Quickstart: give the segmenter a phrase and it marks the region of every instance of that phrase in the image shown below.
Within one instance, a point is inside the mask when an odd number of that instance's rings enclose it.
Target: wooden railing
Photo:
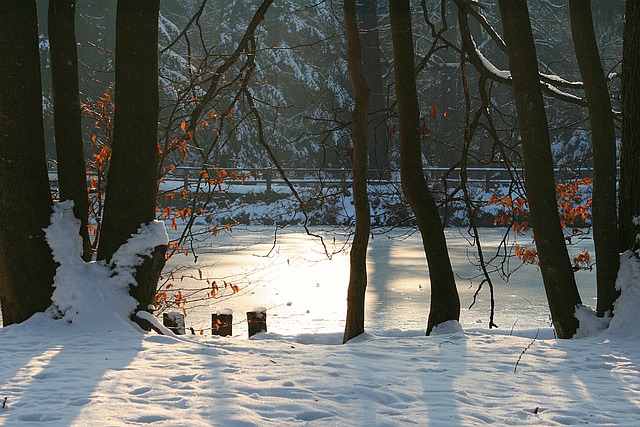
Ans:
[[[209,179],[220,179],[227,187],[240,186],[264,186],[265,192],[270,193],[277,187],[286,186],[288,182],[295,186],[339,186],[345,189],[351,186],[352,174],[351,169],[341,168],[315,169],[311,168],[283,168],[287,181],[282,177],[279,170],[274,168],[248,169],[213,166],[207,167],[205,176],[202,167],[192,167],[180,166],[165,173],[162,180],[176,188],[183,186],[188,188],[194,185],[203,175]],[[499,167],[490,167],[486,168],[467,168],[467,183],[474,185],[481,185],[488,189],[506,185],[512,182],[512,175],[507,169]],[[460,182],[460,169],[440,168],[424,168],[424,174],[430,186],[441,187],[445,185],[450,188],[458,186]],[[381,171],[371,170],[369,174],[369,186],[400,185],[400,172],[396,170],[388,171]],[[569,182],[579,179],[593,177],[593,170],[589,168],[572,169],[567,168],[555,168],[556,182]],[[57,174],[55,170],[49,172],[49,177],[54,188],[57,183]],[[517,176],[522,177],[522,170],[516,170]]]
[[[231,185],[261,185],[266,186],[266,191],[271,192],[274,186],[286,185],[286,181],[277,169],[273,168],[256,169],[252,170],[248,169],[212,167],[206,171],[210,177],[220,176],[219,172],[224,171],[224,181]],[[292,185],[316,185],[349,187],[352,178],[350,169],[339,169],[285,168],[284,172],[287,179]],[[467,183],[477,185],[483,185],[487,188],[507,185],[512,182],[512,176],[508,169],[497,167],[489,168],[467,168]],[[430,184],[444,186],[445,178],[447,187],[454,187],[460,184],[460,173],[459,169],[439,168],[424,168],[424,174]],[[193,184],[202,174],[203,169],[199,167],[177,167],[165,176],[165,181],[172,180],[181,181],[185,184]],[[400,171],[378,171],[374,170],[369,172],[369,185],[400,185]],[[574,169],[564,168],[556,168],[556,180],[561,183],[594,176],[591,168]],[[515,173],[521,177],[523,172],[520,170]]]

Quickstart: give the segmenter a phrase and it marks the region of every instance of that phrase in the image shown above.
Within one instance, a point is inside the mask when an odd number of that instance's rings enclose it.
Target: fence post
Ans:
[[[179,335],[185,335],[185,327],[184,314],[176,312],[170,312],[166,313],[163,313],[163,325],[173,332],[174,334]]]
[[[345,193],[346,193],[348,187],[347,184],[347,173],[345,168],[342,168],[341,171],[341,182],[342,192]]]
[[[264,177],[266,181],[266,194],[271,196],[272,192],[272,180],[273,178],[272,173],[270,170],[266,170],[263,174]]]
[[[231,309],[225,309],[212,314],[212,335],[225,336],[232,336],[233,317]]]
[[[266,322],[267,312],[266,314],[267,309],[263,307],[259,307],[247,312],[248,332],[248,336],[251,337],[256,334],[262,332],[267,332],[267,326]]]

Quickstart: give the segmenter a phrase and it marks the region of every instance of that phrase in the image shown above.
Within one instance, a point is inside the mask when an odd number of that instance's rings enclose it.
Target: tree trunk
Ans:
[[[638,83],[640,79],[640,0],[626,0],[625,19],[623,42],[622,83],[622,110],[623,114],[622,137],[622,145],[620,165],[621,172],[619,195],[620,227],[621,247],[622,251],[631,249],[636,250],[640,248],[640,168],[637,163],[640,156],[640,87]]]
[[[98,255],[98,259],[109,261],[117,249],[144,224],[155,220],[158,160],[157,133],[159,106],[158,81],[158,24],[159,0],[119,0],[117,8],[116,33],[115,116],[112,156],[108,177],[108,185]],[[164,263],[164,247],[154,251],[154,256],[139,268],[136,277],[138,285],[132,287],[132,293],[139,303],[139,309],[146,310],[153,301],[160,272]]]
[[[419,108],[416,89],[412,30],[410,9],[408,0],[389,0],[389,6],[394,58],[395,84],[400,133],[400,157],[401,181],[403,192],[415,215],[421,235],[429,269],[431,282],[431,304],[427,328],[427,336],[431,333],[434,326],[449,320],[459,320],[460,303],[441,221],[434,199],[429,190],[423,173],[420,134]]]
[[[43,116],[36,5],[34,1],[25,0],[19,1],[0,0],[0,216],[0,301],[4,325],[22,322],[38,311],[44,311],[51,303],[52,286],[55,267],[49,247],[45,240],[43,228],[49,225],[52,201],[49,188],[44,145]]]
[[[49,0],[48,28],[50,47],[55,136],[60,201],[74,200],[74,215],[81,221],[80,232],[83,243],[83,258],[87,261],[91,261],[92,253],[88,230],[88,199],[82,131],[80,102],[79,97],[78,64],[75,31],[75,20],[76,0]]]
[[[517,113],[518,125],[522,140],[525,185],[542,276],[554,326],[559,338],[571,338],[577,330],[578,320],[574,315],[576,307],[581,302],[566,247],[557,209],[554,173],[547,121],[539,80],[536,52],[532,34],[526,0],[499,0],[499,4],[510,67]]]
[[[615,287],[619,263],[619,237],[617,223],[616,190],[616,152],[614,120],[607,86],[602,66],[594,31],[590,0],[569,0],[571,29],[576,56],[581,73],[588,105],[594,160],[594,176],[592,213],[596,261],[597,265],[596,275],[597,279],[597,312],[600,317],[613,310],[613,304],[619,294]]]
[[[350,253],[350,275],[348,291],[348,299],[346,323],[343,339],[345,343],[354,337],[364,332],[365,295],[367,283],[367,273],[366,264],[370,227],[370,210],[367,187],[367,140],[369,89],[364,75],[355,0],[344,0],[344,9],[346,33],[348,44],[348,67],[355,100],[351,133],[353,148],[353,187],[356,222],[354,238]]]
[[[389,156],[389,144],[387,134],[386,121],[385,94],[380,55],[380,44],[378,26],[378,19],[376,7],[376,0],[362,0],[357,10],[361,22],[360,35],[360,40],[362,48],[362,57],[363,73],[370,91],[368,121],[368,155],[372,178],[377,179],[389,178],[390,163]]]

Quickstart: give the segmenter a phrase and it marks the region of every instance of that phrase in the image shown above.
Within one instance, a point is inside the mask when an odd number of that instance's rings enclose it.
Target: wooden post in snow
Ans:
[[[233,313],[231,309],[224,309],[212,314],[212,335],[225,336],[232,336],[233,317]]]
[[[247,312],[248,332],[248,336],[251,337],[256,334],[262,332],[267,332],[267,326],[266,322],[267,312],[266,314],[267,309],[263,307],[258,307],[260,308],[255,308],[251,311]]]
[[[163,313],[163,325],[173,332],[174,334],[179,335],[185,335],[185,325],[184,316],[182,313],[174,312],[169,312],[167,313]]]

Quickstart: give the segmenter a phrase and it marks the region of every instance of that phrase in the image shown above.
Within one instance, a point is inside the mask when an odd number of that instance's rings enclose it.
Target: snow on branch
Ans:
[[[466,53],[470,61],[477,71],[485,77],[497,82],[512,85],[509,70],[501,70],[485,57],[477,46],[469,27],[468,15],[472,15],[481,25],[502,51],[506,51],[506,46],[504,41],[488,22],[485,17],[471,7],[472,4],[476,5],[478,3],[468,0],[454,0],[458,8],[458,17],[460,32],[463,44],[463,49]],[[559,89],[559,87],[577,89],[583,89],[583,82],[571,82],[556,75],[544,74],[540,73],[540,82],[543,92],[552,97],[577,105],[586,106],[586,101],[581,97],[566,92]]]

